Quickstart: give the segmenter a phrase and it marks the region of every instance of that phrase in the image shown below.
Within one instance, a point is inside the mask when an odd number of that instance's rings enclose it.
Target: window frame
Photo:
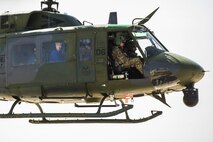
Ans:
[[[68,49],[68,45],[65,40],[54,40],[49,41],[45,41],[41,43],[41,63],[44,64],[58,63],[62,63],[67,61],[67,57],[68,57],[67,53]],[[54,50],[54,43],[56,43],[57,42],[61,42],[62,44],[62,48],[64,56],[62,60],[63,61],[49,61],[49,57],[51,53],[50,52]],[[46,43],[47,45],[47,46],[45,45]]]

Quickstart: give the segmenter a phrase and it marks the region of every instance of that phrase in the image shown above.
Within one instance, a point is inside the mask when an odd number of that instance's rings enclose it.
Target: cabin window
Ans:
[[[62,62],[66,61],[66,53],[67,47],[65,42],[63,41],[52,41],[48,42],[44,42],[42,46],[42,59],[43,63],[49,63]]]
[[[80,39],[79,42],[79,57],[80,61],[91,61],[92,59],[92,39],[88,38],[84,38],[86,39]]]
[[[5,56],[4,55],[0,55],[0,74],[5,73]],[[1,86],[1,85],[0,84],[0,86]]]
[[[3,29],[9,28],[9,16],[1,16],[0,19],[0,24],[1,22],[0,28]]]
[[[35,64],[36,62],[36,48],[35,44],[25,44],[23,45],[17,45],[13,46],[12,51],[13,54],[12,58],[12,62],[13,66],[29,65]]]

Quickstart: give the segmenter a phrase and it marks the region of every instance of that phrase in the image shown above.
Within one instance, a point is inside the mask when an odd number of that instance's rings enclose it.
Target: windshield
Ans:
[[[133,35],[136,39],[139,45],[144,52],[146,57],[149,58],[150,58],[159,54],[168,50],[164,48],[152,34],[143,27],[134,27],[133,31],[132,32]]]

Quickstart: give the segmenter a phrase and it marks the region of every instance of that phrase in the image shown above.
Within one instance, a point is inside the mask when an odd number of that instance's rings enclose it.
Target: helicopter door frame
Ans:
[[[97,31],[95,39],[95,60],[96,76],[96,81],[99,82],[103,82],[108,81],[108,57],[107,59],[108,55],[108,44],[107,33],[108,35],[107,31],[103,30],[98,30],[100,31]]]
[[[144,78],[142,74],[134,67],[124,68],[121,66],[115,66],[115,60],[114,60],[112,55],[113,49],[114,47],[118,46],[116,42],[117,38],[115,37],[118,36],[124,37],[125,43],[124,51],[126,55],[129,59],[134,58],[139,58],[144,65],[144,59],[143,54],[138,54],[137,52],[138,48],[136,43],[135,45],[134,39],[131,35],[131,33],[127,30],[117,30],[115,31],[109,31],[108,34],[108,58],[109,56],[108,72],[109,80],[119,80],[136,79],[140,79]],[[135,47],[135,50],[132,48]]]
[[[80,83],[84,83],[95,82],[95,69],[94,58],[95,40],[95,35],[93,31],[78,31],[76,34],[77,39],[76,43],[77,47],[76,53],[77,51],[77,81]]]

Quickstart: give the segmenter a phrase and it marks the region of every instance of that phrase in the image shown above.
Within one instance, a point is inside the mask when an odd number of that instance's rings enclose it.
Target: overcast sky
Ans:
[[[159,102],[149,97],[145,97],[135,101],[135,112],[149,111],[149,109],[163,110],[163,115],[146,123],[136,124],[80,124],[36,125],[29,124],[27,119],[22,119],[6,120],[0,119],[0,141],[5,142],[34,142],[43,141],[56,142],[61,141],[65,142],[76,141],[90,141],[95,142],[106,141],[135,142],[139,141],[154,142],[158,141],[171,142],[189,141],[198,142],[207,142],[213,141],[213,96],[211,88],[213,87],[213,65],[212,61],[213,37],[213,0],[133,0],[129,1],[117,0],[92,0],[86,1],[80,0],[76,1],[66,0],[57,0],[60,2],[59,9],[62,13],[66,13],[74,16],[81,20],[91,21],[95,24],[104,24],[108,22],[108,15],[110,11],[118,11],[118,19],[120,24],[131,24],[132,19],[139,17],[144,17],[158,7],[160,7],[159,10],[146,25],[153,31],[158,38],[170,51],[187,57],[195,61],[204,67],[204,69],[209,71],[201,81],[195,85],[199,90],[200,97],[198,105],[193,108],[189,108],[184,105],[182,99],[182,93],[174,93],[167,95],[167,101],[173,108],[168,108]],[[0,9],[0,13],[7,11],[15,12],[16,11],[40,10],[40,0],[1,0]],[[0,112],[6,112],[10,107],[11,103],[4,102],[0,102]],[[37,107],[23,104],[15,110],[36,110]],[[71,106],[60,106],[60,109],[66,109]],[[48,109],[57,109],[57,106],[52,106]]]

